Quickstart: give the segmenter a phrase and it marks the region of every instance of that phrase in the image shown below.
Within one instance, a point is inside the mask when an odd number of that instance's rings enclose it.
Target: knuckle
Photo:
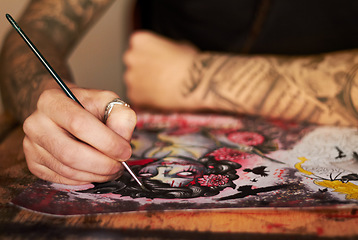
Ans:
[[[79,179],[78,174],[77,172],[71,169],[63,167],[64,166],[60,166],[58,170],[58,173],[62,176],[68,179],[74,180]]]
[[[101,93],[103,97],[103,99],[106,98],[111,99],[118,98],[118,95],[112,91],[107,90],[103,90]]]
[[[132,64],[132,51],[130,50],[128,50],[123,54],[122,59],[123,61],[126,66],[131,66]]]
[[[30,140],[25,136],[23,140],[23,144],[22,142],[24,153],[25,153],[25,157],[31,150],[31,147]]]
[[[53,176],[52,175],[52,180],[50,181],[61,184],[65,184],[67,183],[63,177],[57,174]]]
[[[28,169],[32,174],[38,177],[43,179],[43,174],[40,167],[38,166],[40,165],[31,159],[32,158],[26,157],[26,161]]]
[[[148,31],[135,31],[130,37],[129,41],[130,45],[135,47],[136,46],[140,45],[147,40],[150,34]]]
[[[46,89],[48,90],[44,90],[40,96],[37,103],[37,108],[39,109],[43,109],[45,105],[46,103],[46,105],[50,102],[52,102],[53,95],[54,90],[52,89]]]
[[[141,53],[140,53],[133,49],[129,50],[128,50],[124,56],[123,54],[123,61],[126,66],[127,69],[131,69],[136,68],[139,64],[141,60]]]
[[[66,151],[63,151],[63,153],[59,155],[58,160],[59,161],[63,164],[69,167],[72,167],[76,164],[77,160],[76,153],[72,150],[70,149],[66,149]]]
[[[27,162],[28,170],[34,175],[40,178],[43,178],[41,173],[35,165],[30,162]]]
[[[66,125],[68,129],[67,130],[71,133],[76,136],[79,132],[80,133],[86,123],[85,118],[80,114],[71,114],[73,115],[68,115],[67,119],[67,123]]]
[[[127,69],[124,73],[123,76],[124,82],[125,80],[127,90],[129,91],[134,87],[132,86],[136,83],[135,74],[133,72],[133,71]]]
[[[33,135],[37,135],[37,129],[39,129],[39,127],[42,127],[40,123],[42,119],[41,118],[41,114],[37,111],[36,111],[33,113],[25,119],[23,123],[22,128],[25,134],[26,135],[30,136]]]
[[[26,118],[23,124],[23,130],[25,134],[29,134],[32,129],[33,123],[31,115],[30,117]]]
[[[40,136],[36,136],[36,144],[43,148],[44,149],[49,152],[53,151],[54,150],[52,149],[57,147],[57,145],[58,144],[54,143],[51,145],[48,144],[52,141],[48,141],[50,140],[48,136],[49,135],[38,135]]]
[[[128,83],[129,85],[131,81],[130,80],[130,75],[131,75],[128,70],[124,70],[126,71],[123,73],[123,78],[126,84],[126,87],[128,87]]]

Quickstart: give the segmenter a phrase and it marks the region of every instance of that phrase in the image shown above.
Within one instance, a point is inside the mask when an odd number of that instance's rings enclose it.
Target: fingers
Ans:
[[[129,107],[123,106],[125,105],[115,104],[105,124],[114,132],[122,137],[129,142],[136,124],[136,114],[134,110]],[[96,117],[103,120],[105,109],[108,103],[119,96],[111,92],[106,91],[102,91],[95,94],[90,97],[92,98],[84,99],[83,100],[87,110],[89,108],[93,115],[98,116]]]
[[[65,165],[77,170],[89,172],[102,175],[112,175],[119,171],[121,167],[119,162],[111,158],[89,145],[74,138],[67,132],[58,126],[48,118],[43,117],[41,113],[35,112],[31,118],[28,118],[24,124],[24,130],[28,138],[42,148],[51,153],[51,157]],[[52,163],[52,159],[47,159],[46,163],[49,168]]]
[[[115,179],[121,175],[122,170],[115,173],[111,175],[100,175],[88,172],[79,171],[63,164],[55,159],[45,150],[39,146],[34,144],[26,136],[23,143],[25,155],[29,170],[35,175],[40,177],[41,179],[62,184],[77,185],[85,184],[93,182],[103,182]]]
[[[70,99],[60,90],[54,89],[43,92],[38,102],[38,109],[25,121],[23,126],[26,136],[24,140],[24,149],[29,169],[37,176],[45,180],[68,184],[81,184],[91,182],[102,182],[116,178],[122,173],[123,167],[120,161],[127,160],[131,155],[130,139],[136,123],[136,116],[133,110],[124,106],[115,106],[107,122],[107,126],[102,122],[105,106],[118,95],[108,91],[73,89],[76,96],[85,107],[85,109]]]
[[[132,33],[129,43],[129,47],[123,56],[123,60],[126,66],[126,70],[124,76],[127,88],[127,95],[133,104],[137,107],[142,107],[169,110],[179,110],[191,108],[193,100],[188,100],[184,93],[188,91],[187,87],[191,85],[191,76],[189,71],[198,52],[196,48],[190,44],[171,40],[162,36],[150,32],[142,31]]]
[[[134,110],[129,107],[119,104],[115,104],[112,109],[105,124],[110,129],[123,138],[129,143],[134,129],[136,124],[136,114]],[[108,104],[115,99],[119,97],[112,92],[105,91],[101,91],[90,99],[84,100],[86,105],[86,109],[88,108],[93,110],[92,114],[97,115],[97,118],[102,119],[104,118],[104,112],[107,105]]]
[[[90,94],[94,96],[89,101],[86,96],[82,102],[86,109],[82,108],[77,104],[62,93],[44,93],[39,100],[38,109],[47,116],[61,128],[67,131],[77,138],[110,157],[117,160],[127,160],[131,155],[131,149],[128,141],[117,133],[102,123],[102,121],[105,105],[114,98],[109,98],[108,94],[101,94],[94,91]],[[62,104],[50,103],[58,100]],[[81,94],[77,94],[79,99],[83,98]],[[92,113],[87,110],[87,108],[94,112]],[[81,93],[81,90],[76,92]],[[90,105],[88,108],[86,105]]]
[[[128,141],[130,141],[133,132],[136,125],[136,115],[134,111],[129,107],[122,105],[115,104],[106,122],[106,125],[113,130],[118,134]]]

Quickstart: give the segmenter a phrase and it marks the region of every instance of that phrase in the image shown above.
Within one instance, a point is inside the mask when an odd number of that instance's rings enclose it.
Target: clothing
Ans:
[[[312,54],[340,50],[358,48],[358,1],[354,0],[337,1],[333,0],[211,0],[139,0],[138,4],[141,18],[141,27],[158,33],[173,39],[189,41],[204,51],[220,51],[240,53],[301,54]]]

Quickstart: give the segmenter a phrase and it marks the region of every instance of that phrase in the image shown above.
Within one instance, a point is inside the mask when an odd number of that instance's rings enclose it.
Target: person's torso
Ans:
[[[245,53],[294,54],[309,54],[356,48],[358,47],[358,1],[350,0],[343,1],[331,0],[302,0],[298,1],[282,0],[204,0],[179,0],[175,1],[161,0],[138,0],[142,27],[174,39],[190,41],[204,51],[219,51]]]

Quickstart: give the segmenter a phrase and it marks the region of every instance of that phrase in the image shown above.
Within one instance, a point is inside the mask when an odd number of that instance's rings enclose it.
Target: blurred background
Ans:
[[[69,61],[76,83],[81,86],[89,88],[105,89],[114,91],[124,97],[125,91],[122,76],[124,68],[122,61],[122,55],[127,45],[127,39],[130,29],[130,22],[134,1],[130,0],[116,0],[113,5],[109,8],[92,29],[86,35],[78,45],[70,56]],[[29,1],[27,0],[0,0],[0,47],[1,47],[6,33],[10,30],[11,26],[5,17],[5,13],[9,13],[16,21],[20,17],[22,13]],[[1,100],[0,99],[0,113],[4,110]]]

